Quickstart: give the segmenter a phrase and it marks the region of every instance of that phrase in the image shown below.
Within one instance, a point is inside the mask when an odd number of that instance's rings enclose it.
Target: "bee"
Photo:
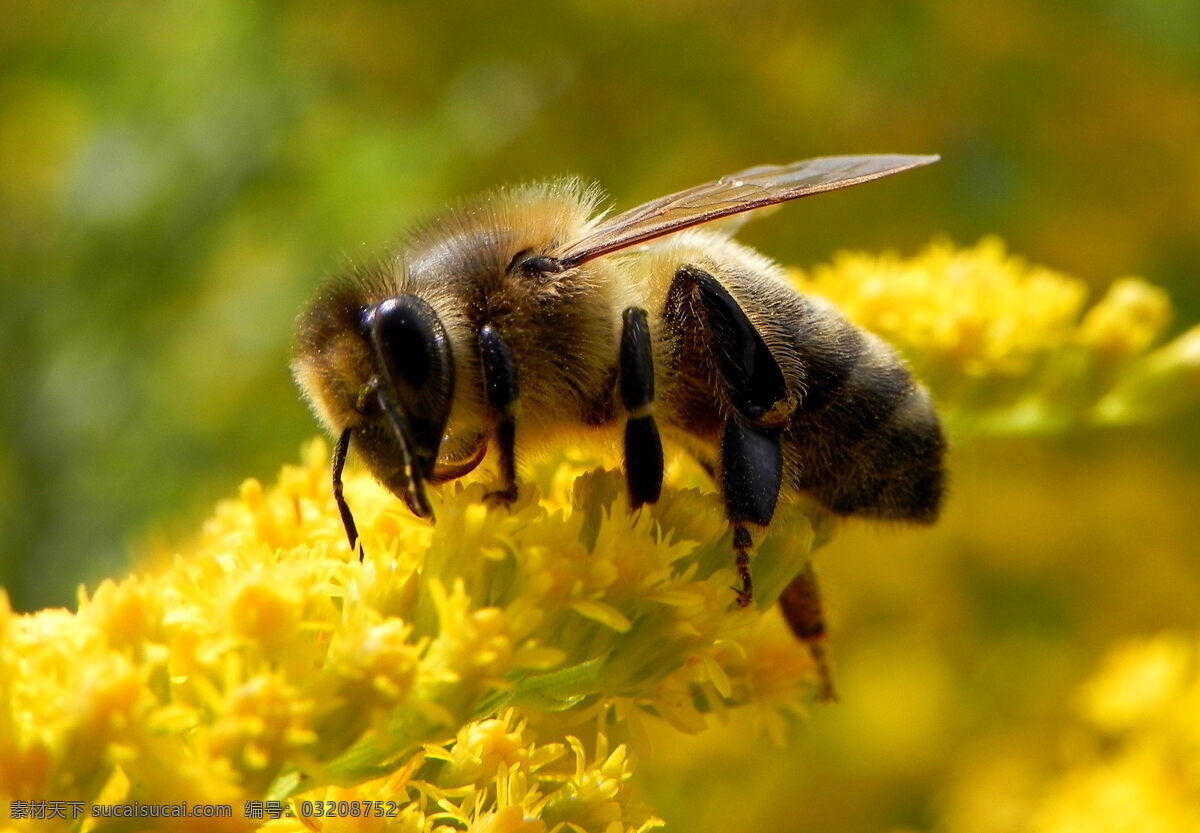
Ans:
[[[797,293],[778,265],[708,223],[731,215],[880,178],[936,161],[936,156],[873,155],[816,158],[787,165],[754,167],[650,202],[612,217],[598,212],[599,192],[572,179],[501,189],[460,205],[412,233],[390,258],[327,281],[300,317],[292,367],[296,380],[336,442],[332,470],[333,493],[352,550],[358,549],[358,532],[342,491],[342,470],[351,446],[378,480],[421,518],[433,517],[424,487],[464,476],[493,448],[500,480],[489,501],[510,504],[517,496],[517,449],[587,430],[623,430],[624,471],[632,507],[657,501],[664,476],[663,436],[696,458],[716,480],[731,530],[740,605],[751,604],[753,532],[770,524],[780,492],[808,494],[834,513],[924,522],[935,520],[942,499],[945,441],[930,398],[889,345],[851,324],[827,302]],[[814,576],[806,569],[780,598],[794,632],[813,647],[825,633]]]

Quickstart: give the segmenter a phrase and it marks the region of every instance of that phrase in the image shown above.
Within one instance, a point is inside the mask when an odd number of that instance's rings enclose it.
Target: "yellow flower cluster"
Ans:
[[[1029,375],[1040,359],[1070,343],[1086,296],[1084,285],[1046,267],[1032,267],[1008,255],[999,239],[989,238],[972,248],[958,249],[947,243],[936,243],[915,257],[905,259],[893,254],[839,253],[832,262],[796,276],[802,288],[830,299],[855,322],[874,331],[890,343],[914,353],[922,366],[933,372],[944,369],[972,377]]]
[[[418,520],[364,473],[346,479],[367,555],[361,564],[349,551],[331,495],[326,446],[314,443],[303,466],[286,468],[274,489],[248,480],[238,500],[222,504],[188,554],[139,576],[104,583],[81,598],[78,613],[0,614],[0,799],[226,802],[241,814],[245,800],[289,799],[339,785],[391,796],[422,822],[454,819],[474,830],[541,830],[568,821],[577,830],[637,830],[651,819],[628,800],[626,746],[608,750],[608,737],[641,736],[639,721],[653,717],[694,732],[704,727],[706,714],[740,706],[756,707],[775,731],[813,685],[813,670],[799,644],[781,641],[783,625],[735,605],[732,544],[715,494],[667,486],[659,504],[631,514],[620,475],[564,454],[543,464],[512,510],[485,506],[482,483],[449,486],[434,494],[437,525]],[[812,509],[789,505],[756,550],[758,604],[766,608],[803,566],[814,543]],[[526,723],[542,724],[555,741],[531,746]],[[789,661],[763,661],[784,644]]]
[[[450,742],[426,745],[392,774],[352,787],[324,787],[298,795],[290,803],[293,815],[265,822],[262,833],[304,833],[308,831],[394,831],[398,833],[423,833],[430,830],[468,830],[474,833],[542,833],[557,829],[619,833],[641,833],[662,824],[630,798],[626,783],[632,773],[625,745],[610,750],[604,733],[599,734],[591,755],[576,737],[541,745],[530,741],[531,729],[509,709],[495,718],[479,720],[464,726]]]
[[[161,821],[173,829],[572,831],[636,832],[658,823],[629,793],[633,752],[647,747],[648,721],[694,733],[736,708],[777,739],[819,686],[812,660],[769,607],[827,536],[829,516],[818,507],[785,499],[754,551],[755,610],[735,605],[732,541],[719,498],[695,468],[675,460],[658,504],[631,512],[621,475],[572,448],[535,464],[515,506],[489,508],[483,483],[467,480],[432,491],[436,526],[417,519],[366,474],[349,472],[345,489],[358,521],[365,558],[350,553],[332,497],[325,444],[314,442],[301,466],[287,467],[272,489],[248,480],[237,498],[221,505],[185,554],[167,556],[137,575],[81,593],[78,610],[15,615],[0,594],[0,799],[23,810],[11,829],[128,829],[116,820],[44,818],[45,801],[118,804],[186,801],[234,806],[233,818]],[[1081,283],[1010,259],[996,241],[959,251],[938,244],[914,259],[849,255],[796,280],[805,291],[825,295],[905,352],[958,428],[1011,432],[1147,418],[1194,399],[1200,378],[1200,327],[1155,350],[1170,310],[1163,294],[1136,280],[1122,281],[1086,313]],[[1164,763],[1195,725],[1121,701],[1119,683],[1101,683],[1093,702],[1096,725],[1156,744],[1139,753]],[[395,806],[393,815],[346,815],[343,807]],[[1095,784],[1125,758],[1109,756],[1089,772]],[[1170,676],[1196,689],[1192,670]]]
[[[1200,830],[1200,639],[1165,633],[1154,638],[1131,641],[1112,651],[1097,674],[1078,693],[1075,725],[1061,734],[1058,762],[1049,763],[1028,755],[998,756],[980,764],[951,794],[946,828],[959,833],[1111,833],[1171,833]]]
[[[961,433],[1037,433],[1086,424],[1116,424],[1154,419],[1194,401],[1200,391],[1200,326],[1194,327],[1172,342],[1153,351],[1170,321],[1170,301],[1163,291],[1137,278],[1121,278],[1092,306],[1086,309],[1087,287],[1082,281],[1009,255],[1000,240],[988,237],[975,246],[961,249],[938,242],[910,259],[891,254],[841,253],[829,264],[792,275],[800,290],[829,299],[859,325],[875,332],[906,355],[919,378],[932,388],[953,429]]]

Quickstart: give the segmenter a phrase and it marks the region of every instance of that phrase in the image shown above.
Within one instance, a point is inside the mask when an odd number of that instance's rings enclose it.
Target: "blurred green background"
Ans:
[[[18,610],[71,603],[77,584],[120,573],[149,536],[180,538],[247,475],[270,479],[317,427],[292,385],[286,364],[294,315],[326,272],[381,252],[400,230],[455,197],[497,184],[571,172],[599,181],[622,207],[753,164],[857,152],[941,152],[941,165],[797,205],[747,228],[741,237],[788,264],[811,265],[844,248],[912,252],[939,234],[965,244],[995,232],[1023,257],[1081,276],[1098,291],[1119,275],[1140,274],[1172,291],[1180,327],[1200,318],[1200,9],[1194,1],[957,3],[568,2],[420,4],[373,2],[0,2],[0,34],[0,337],[4,354],[0,441],[0,577]],[[1117,634],[1200,624],[1187,594],[1196,591],[1200,446],[1194,412],[1165,426],[1035,444],[991,442],[955,454],[955,490],[946,522],[935,533],[856,532],[825,554],[847,690],[872,688],[872,659],[897,649],[933,666],[932,676],[912,670],[920,709],[894,759],[829,739],[856,706],[821,714],[788,765],[771,772],[811,785],[755,801],[793,828],[868,830],[930,825],[952,752],[982,737],[970,731],[1081,675]],[[660,810],[683,829],[698,829],[699,807],[686,794]],[[979,646],[1016,645],[988,667]],[[1024,693],[1003,687],[1025,674],[1044,682]],[[879,771],[912,764],[900,783]],[[880,801],[845,801],[876,788]]]

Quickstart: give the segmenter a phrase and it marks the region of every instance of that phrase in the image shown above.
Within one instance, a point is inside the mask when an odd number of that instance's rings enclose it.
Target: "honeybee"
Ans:
[[[456,207],[413,233],[392,257],[327,281],[299,319],[293,373],[325,427],[337,438],[333,461],[333,492],[352,550],[359,533],[342,492],[342,469],[351,446],[376,478],[420,517],[432,518],[424,486],[460,477],[474,469],[494,447],[500,482],[488,500],[505,503],[517,498],[517,448],[587,428],[624,431],[624,469],[633,507],[658,500],[663,477],[663,435],[698,459],[716,480],[730,525],[742,606],[752,602],[751,529],[769,525],[781,491],[808,493],[834,513],[929,522],[938,514],[943,488],[944,438],[930,398],[887,344],[850,324],[829,303],[797,293],[778,265],[707,224],[730,215],[861,183],[934,162],[937,156],[874,155],[817,158],[782,166],[758,166],[647,203],[613,217],[598,213],[599,192],[570,179],[498,190]],[[814,576],[806,570],[780,599],[794,631],[812,645],[824,634]]]

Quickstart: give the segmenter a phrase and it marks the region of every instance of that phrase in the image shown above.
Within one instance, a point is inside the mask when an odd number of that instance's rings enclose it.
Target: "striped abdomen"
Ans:
[[[784,434],[785,482],[813,496],[836,513],[929,522],[937,517],[943,495],[945,442],[938,417],[926,392],[915,381],[895,352],[879,339],[854,327],[831,307],[810,299],[800,299],[804,311],[796,319],[793,347],[805,377],[803,395]]]

